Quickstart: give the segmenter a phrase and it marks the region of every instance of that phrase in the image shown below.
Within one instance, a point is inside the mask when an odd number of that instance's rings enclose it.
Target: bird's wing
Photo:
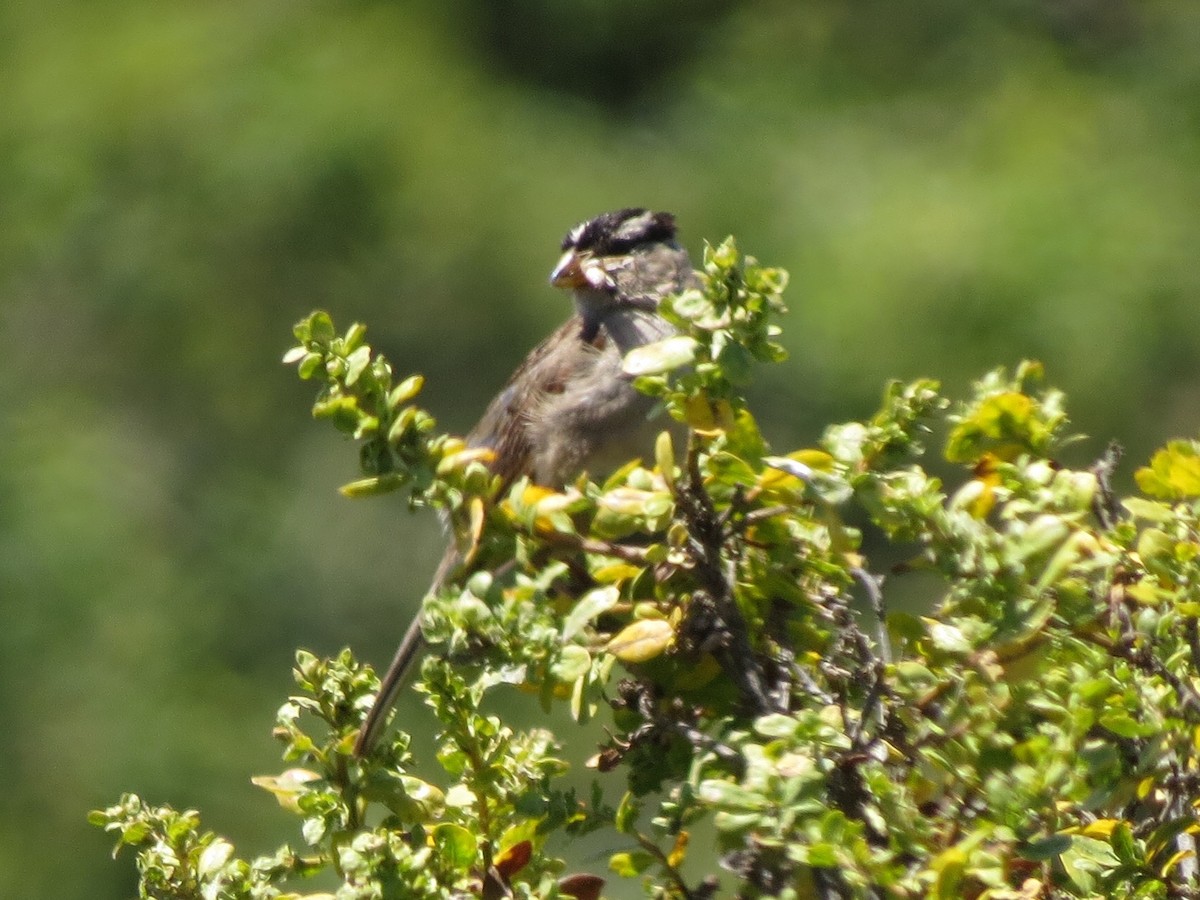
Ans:
[[[505,386],[489,405],[478,423],[465,438],[468,446],[492,449],[494,456],[491,467],[507,484],[530,472],[533,449],[530,436],[530,416],[540,409],[548,398],[561,393],[581,369],[594,364],[594,352],[580,352],[583,341],[583,322],[578,316],[573,316],[532,351],[515,371]],[[589,350],[596,348],[604,339],[600,335]]]

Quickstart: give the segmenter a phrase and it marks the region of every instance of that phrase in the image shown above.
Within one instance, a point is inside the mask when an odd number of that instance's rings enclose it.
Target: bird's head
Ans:
[[[618,289],[620,272],[628,267],[630,256],[651,252],[664,245],[674,250],[679,249],[674,241],[676,231],[674,217],[671,213],[649,211],[641,208],[628,208],[599,215],[573,227],[563,239],[561,258],[549,277],[555,287],[600,291]]]
[[[571,228],[563,240],[561,257],[551,274],[550,281],[554,286],[571,290],[578,309],[585,321],[586,330],[590,332],[610,310],[625,307],[653,309],[664,294],[681,290],[692,269],[686,253],[675,241],[676,230],[674,215],[640,208],[627,208],[597,216]]]

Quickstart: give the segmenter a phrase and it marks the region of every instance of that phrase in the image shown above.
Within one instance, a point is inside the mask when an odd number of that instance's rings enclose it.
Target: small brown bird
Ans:
[[[553,286],[570,289],[576,313],[527,356],[466,438],[467,445],[493,450],[491,469],[508,484],[525,475],[538,484],[559,488],[584,471],[599,476],[652,449],[654,437],[666,424],[652,420],[656,402],[636,391],[621,366],[627,352],[673,334],[673,327],[657,313],[660,299],[695,285],[696,278],[686,251],[677,243],[674,216],[631,207],[595,217],[571,229],[562,242],[562,256],[549,277]],[[424,644],[419,615],[404,634],[356,743],[355,753],[362,756],[375,743],[408,669]],[[436,590],[458,559],[452,546],[440,565],[431,590]]]

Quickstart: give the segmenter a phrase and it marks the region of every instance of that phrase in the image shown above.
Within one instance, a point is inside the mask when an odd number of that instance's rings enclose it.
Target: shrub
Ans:
[[[364,476],[343,489],[351,497],[403,490],[412,505],[441,511],[468,565],[425,602],[426,633],[434,645],[418,685],[440,722],[439,779],[414,776],[409,735],[395,731],[361,761],[351,748],[378,681],[346,651],[330,661],[297,653],[298,694],[282,706],[276,729],[289,770],[256,780],[300,819],[300,845],[247,861],[191,813],[147,805],[132,794],[91,818],[136,851],[143,897],[295,897],[304,877],[332,871],[338,897],[598,897],[601,878],[567,870],[547,849],[548,836],[608,829],[623,846],[608,862],[618,878],[641,878],[649,896],[704,899],[722,889],[739,897],[1198,897],[1194,851],[1200,734],[1200,443],[1172,442],[1136,475],[1142,495],[1117,500],[1111,486],[1115,447],[1089,468],[1066,468],[1059,455],[1071,437],[1063,399],[1033,362],[985,375],[966,401],[951,405],[932,380],[890,385],[874,418],[828,428],[818,447],[773,456],[740,394],[753,367],[784,356],[774,339],[786,274],[754,263],[727,241],[704,252],[704,287],[666,302],[680,335],[629,355],[625,368],[689,430],[685,447],[662,434],[652,462],[632,462],[598,485],[582,478],[559,492],[521,481],[501,489],[482,452],[440,432],[418,403],[420,377],[397,378],[357,324],[341,335],[321,311],[300,322],[288,361],[321,387],[313,412],[356,440]],[[536,691],[545,705],[565,704],[579,724],[603,715],[609,736],[592,759],[597,787],[585,798],[562,786],[558,746],[573,735],[516,729],[481,711],[483,696],[515,685]],[[891,586],[921,570],[925,615],[889,608]],[[942,424],[953,486],[921,467],[926,442]],[[882,553],[902,554],[886,582],[863,553],[864,530]],[[624,797],[610,808],[600,787],[624,778]]]

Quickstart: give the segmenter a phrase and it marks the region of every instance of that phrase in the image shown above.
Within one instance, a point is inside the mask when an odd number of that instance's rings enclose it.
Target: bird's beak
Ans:
[[[599,262],[586,253],[582,254],[573,249],[565,252],[551,273],[550,280],[552,285],[559,288],[576,289],[585,288],[600,289],[612,286],[612,280]]]
[[[587,282],[584,276],[579,256],[574,250],[567,250],[552,271],[550,277],[551,284],[556,287],[573,289],[583,287]]]

